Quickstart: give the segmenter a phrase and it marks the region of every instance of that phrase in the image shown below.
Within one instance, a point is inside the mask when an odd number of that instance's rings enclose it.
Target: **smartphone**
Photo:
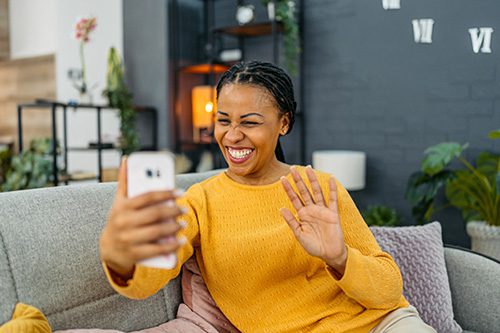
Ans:
[[[131,154],[127,160],[127,196],[131,198],[148,192],[155,191],[174,190],[175,186],[175,157],[172,153],[166,152],[136,152]],[[139,263],[145,266],[167,269],[171,269],[175,267],[177,263],[177,258],[176,254],[169,254],[147,259]],[[176,203],[172,200],[165,203],[165,205],[173,205]],[[167,242],[166,238],[158,241],[161,242]]]

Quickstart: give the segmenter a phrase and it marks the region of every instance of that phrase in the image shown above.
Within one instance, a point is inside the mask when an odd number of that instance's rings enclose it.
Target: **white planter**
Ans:
[[[472,244],[472,250],[486,255],[494,258],[500,261],[500,226],[491,226],[487,224],[483,221],[472,221],[467,223],[466,228],[468,234],[471,238]]]

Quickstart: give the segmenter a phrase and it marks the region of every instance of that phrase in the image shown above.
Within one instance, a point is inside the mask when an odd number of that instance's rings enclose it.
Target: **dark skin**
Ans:
[[[326,202],[316,177],[312,169],[307,167],[306,174],[312,188],[312,194],[307,189],[304,180],[294,168],[277,160],[274,151],[279,136],[287,133],[290,123],[288,114],[281,113],[272,96],[263,88],[252,85],[240,84],[227,84],[221,89],[218,99],[218,109],[214,134],[220,148],[228,164],[227,175],[237,182],[250,185],[261,185],[270,184],[280,180],[296,212],[295,215],[286,208],[281,208],[281,214],[302,246],[310,255],[320,258],[333,268],[340,276],[344,273],[347,254],[338,212],[337,189],[334,179],[330,178],[330,201]],[[100,243],[101,260],[121,279],[126,280],[132,277],[136,263],[142,260],[164,254],[174,253],[182,245],[175,236],[184,227],[178,222],[164,222],[173,219],[183,214],[179,206],[166,207],[158,204],[177,198],[173,192],[154,192],[127,199],[126,160],[121,165],[116,196],[106,226],[101,234]],[[299,192],[294,191],[286,177],[290,172]],[[173,241],[165,244],[158,241],[169,236]]]

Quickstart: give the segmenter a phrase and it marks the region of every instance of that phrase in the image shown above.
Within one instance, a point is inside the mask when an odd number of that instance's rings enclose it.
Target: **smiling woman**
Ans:
[[[278,138],[289,133],[293,126],[296,105],[292,82],[286,73],[279,68],[268,63],[254,61],[247,63],[240,63],[234,66],[222,76],[217,87],[218,109],[215,130],[215,137],[224,156],[229,166],[227,173],[229,177],[244,183],[256,185],[276,182],[280,177],[289,173],[289,166],[285,164],[284,155]]]
[[[233,179],[243,183],[257,185],[275,182],[281,177],[289,173],[289,167],[284,163],[278,160],[275,152],[279,136],[287,132],[290,121],[289,113],[281,114],[268,92],[258,86],[235,83],[228,83],[220,90],[218,98],[218,109],[214,134],[221,150],[228,164],[227,174]]]
[[[130,199],[124,195],[126,162],[122,167],[116,199],[101,237],[100,248],[105,271],[112,286],[120,293],[131,298],[146,298],[158,291],[179,274],[182,266],[194,253],[207,287],[220,310],[239,331],[250,332],[364,332],[389,333],[436,332],[424,323],[402,295],[402,279],[398,267],[390,256],[381,250],[345,188],[330,175],[306,167],[286,165],[278,139],[292,129],[296,105],[291,80],[283,70],[269,63],[252,61],[235,65],[223,75],[217,87],[218,103],[215,137],[228,165],[227,170],[191,187],[177,202],[177,208],[157,204],[174,197],[172,193],[153,193]],[[141,259],[175,252],[178,259],[177,267],[170,270],[154,269],[138,264]],[[171,236],[178,240],[173,246],[160,241]]]

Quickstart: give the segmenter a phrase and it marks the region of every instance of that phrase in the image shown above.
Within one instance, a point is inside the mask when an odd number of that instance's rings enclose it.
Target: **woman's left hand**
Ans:
[[[342,275],[344,273],[347,256],[347,249],[345,244],[338,211],[337,194],[337,189],[335,181],[332,176],[329,183],[330,189],[329,201],[327,204],[323,194],[320,185],[314,172],[310,167],[306,167],[306,174],[311,186],[313,192],[311,195],[302,178],[294,167],[291,167],[291,173],[299,193],[296,193],[288,180],[283,176],[281,180],[285,190],[297,213],[298,220],[288,209],[284,208],[280,210],[284,218],[292,230],[295,236],[305,250],[311,255],[320,258]]]

